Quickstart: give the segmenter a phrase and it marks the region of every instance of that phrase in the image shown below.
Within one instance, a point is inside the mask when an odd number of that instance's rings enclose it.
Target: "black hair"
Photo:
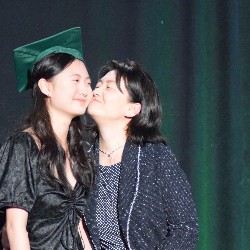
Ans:
[[[127,132],[128,140],[138,145],[142,145],[146,143],[162,143],[167,144],[165,137],[161,134],[160,129],[162,118],[162,107],[160,101],[159,95],[155,84],[150,75],[145,72],[135,61],[127,60],[121,62],[114,60],[108,62],[100,69],[98,77],[100,79],[105,76],[109,72],[115,69],[116,75],[116,84],[119,90],[122,92],[120,85],[121,78],[123,79],[131,101],[132,102],[141,104],[141,111],[135,116],[131,120],[128,124],[127,128]]]
[[[45,99],[47,98],[40,90],[38,86],[38,81],[42,78],[49,80],[61,72],[75,60],[75,57],[69,54],[63,53],[53,53],[48,55],[36,63],[31,73],[31,78],[30,80],[33,84],[33,100],[34,102],[33,109],[25,121],[22,130],[30,128],[36,139],[38,139],[40,149],[39,152],[38,163],[43,178],[52,185],[62,190],[68,195],[72,195],[72,188],[66,177],[65,168],[66,154],[58,140],[53,130],[51,123],[49,112],[48,112]],[[84,120],[79,116],[72,119],[67,136],[67,141],[69,149],[71,170],[77,182],[85,186],[85,187],[88,192],[93,183],[93,175],[94,169],[91,159],[87,156],[85,148],[84,131],[85,129]]]

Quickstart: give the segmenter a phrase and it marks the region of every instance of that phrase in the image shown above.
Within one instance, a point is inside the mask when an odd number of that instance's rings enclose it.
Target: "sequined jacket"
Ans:
[[[198,226],[196,210],[190,191],[190,186],[184,173],[178,165],[177,161],[170,148],[162,144],[147,144],[142,147],[138,147],[127,142],[123,153],[119,186],[118,203],[118,217],[121,236],[125,243],[127,249],[132,250],[185,250],[194,249],[198,239]],[[89,231],[90,237],[95,249],[100,249],[99,237],[99,233],[95,216],[97,196],[98,191],[95,185],[88,201],[87,209],[85,215],[85,220]],[[96,183],[100,180],[97,172]],[[97,157],[97,165],[98,163],[98,153],[96,153]]]

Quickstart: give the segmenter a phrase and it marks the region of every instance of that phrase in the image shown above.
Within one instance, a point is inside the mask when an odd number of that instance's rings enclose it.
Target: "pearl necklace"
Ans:
[[[109,158],[111,155],[112,154],[116,151],[122,147],[124,147],[122,146],[124,145],[120,146],[112,151],[112,152],[109,153],[105,152],[99,148],[99,151],[103,153],[104,154],[106,154]]]

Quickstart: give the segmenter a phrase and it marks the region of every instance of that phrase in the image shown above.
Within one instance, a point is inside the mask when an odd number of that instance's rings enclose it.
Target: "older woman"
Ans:
[[[93,93],[93,98],[88,107],[88,112],[95,122],[94,133],[94,145],[92,149],[96,153],[97,169],[96,182],[88,202],[88,208],[85,214],[85,218],[95,249],[111,249],[115,250],[126,249],[145,250],[160,249],[168,249],[183,250],[194,249],[198,238],[198,229],[196,209],[191,196],[190,186],[184,173],[179,166],[175,157],[159,130],[161,119],[161,105],[156,87],[150,76],[136,63],[132,61],[119,62],[111,61],[102,68],[99,75],[99,80]]]

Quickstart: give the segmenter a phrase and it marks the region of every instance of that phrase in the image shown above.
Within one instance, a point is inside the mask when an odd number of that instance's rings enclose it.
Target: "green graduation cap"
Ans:
[[[82,45],[81,31],[80,27],[75,27],[54,35],[34,42],[17,48],[14,51],[14,58],[16,74],[18,88],[19,92],[20,92],[34,86],[29,86],[28,81],[28,74],[32,71],[34,64],[40,60],[44,57],[52,53],[66,53],[71,55],[78,59],[83,60]]]

